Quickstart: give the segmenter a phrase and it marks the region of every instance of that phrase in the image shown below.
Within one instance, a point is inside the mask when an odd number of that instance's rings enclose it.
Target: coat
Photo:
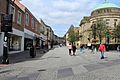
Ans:
[[[68,45],[68,49],[72,49],[72,45]]]
[[[99,51],[104,52],[106,49],[104,44],[100,44],[99,49]]]
[[[73,45],[72,48],[73,52],[77,51],[76,50],[76,46]]]

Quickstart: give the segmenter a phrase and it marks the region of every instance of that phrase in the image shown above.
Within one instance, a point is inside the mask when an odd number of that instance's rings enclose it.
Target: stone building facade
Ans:
[[[96,43],[99,44],[100,42],[98,38],[99,37],[96,37],[96,41],[94,43],[94,39],[91,32],[90,31],[91,27],[94,23],[96,21],[100,19],[104,21],[105,21],[106,27],[110,28],[109,29],[109,35],[112,36],[112,33],[115,28],[115,26],[117,26],[119,22],[120,24],[120,7],[114,4],[107,2],[104,3],[99,5],[95,7],[95,9],[91,12],[91,16],[84,17],[81,21],[80,24],[79,30],[79,34],[81,37],[79,38],[80,42],[80,44],[87,44],[91,43],[92,44]],[[119,44],[119,42],[116,42],[115,38],[113,37],[109,37],[109,44]],[[102,41],[102,43],[107,43],[107,40],[105,36]]]

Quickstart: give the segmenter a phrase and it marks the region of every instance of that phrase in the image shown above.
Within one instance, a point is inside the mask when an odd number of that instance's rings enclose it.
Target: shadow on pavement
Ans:
[[[9,64],[12,64],[26,61],[35,60],[41,57],[47,52],[50,50],[36,50],[36,57],[35,58],[31,58],[29,50],[28,50],[21,52],[12,54],[8,54],[9,60]],[[0,56],[0,61],[3,61],[2,60],[2,56]],[[2,62],[0,62],[0,63],[1,63]]]

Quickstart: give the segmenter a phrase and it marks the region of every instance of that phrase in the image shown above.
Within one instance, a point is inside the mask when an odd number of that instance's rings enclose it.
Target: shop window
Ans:
[[[10,43],[8,44],[10,44],[9,49],[11,51],[16,51],[21,50],[21,37],[16,36],[12,35],[11,35],[10,39]]]

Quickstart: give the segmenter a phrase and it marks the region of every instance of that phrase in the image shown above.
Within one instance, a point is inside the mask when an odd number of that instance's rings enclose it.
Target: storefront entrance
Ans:
[[[33,44],[33,40],[28,38],[25,38],[24,41],[24,50],[26,50],[30,49],[30,46],[31,48]]]

